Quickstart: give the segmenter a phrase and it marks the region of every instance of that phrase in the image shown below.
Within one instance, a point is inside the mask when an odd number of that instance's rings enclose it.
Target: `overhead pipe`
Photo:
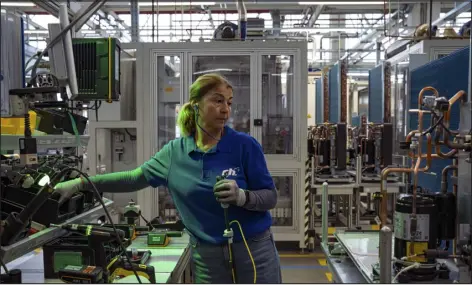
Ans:
[[[242,42],[246,40],[247,32],[247,10],[243,0],[237,0],[236,4],[238,13],[238,19],[239,23],[238,27],[239,31],[239,36]]]

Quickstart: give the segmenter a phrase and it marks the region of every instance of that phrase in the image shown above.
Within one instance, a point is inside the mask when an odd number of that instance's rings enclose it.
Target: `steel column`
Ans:
[[[131,0],[130,5],[131,5],[130,9],[131,19],[131,38],[132,42],[138,42],[140,41],[139,36],[139,10],[138,1],[136,0]]]

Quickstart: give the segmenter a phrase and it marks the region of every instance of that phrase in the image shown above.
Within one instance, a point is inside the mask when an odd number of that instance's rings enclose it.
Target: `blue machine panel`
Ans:
[[[339,64],[335,64],[329,71],[328,77],[329,85],[329,123],[336,123],[340,122],[340,114],[341,116],[340,107],[341,102],[340,77],[340,68]]]
[[[383,65],[378,65],[378,66],[369,71],[368,96],[368,121],[374,123],[383,123],[384,104],[383,97]]]
[[[323,92],[322,85],[322,79],[320,78],[315,81],[315,108],[316,112],[315,117],[315,123],[318,124],[323,123],[323,95],[322,90]]]
[[[410,100],[410,109],[417,109],[418,103],[418,95],[421,89],[427,86],[431,86],[438,90],[439,96],[443,97],[450,98],[460,90],[467,92],[468,88],[469,72],[469,46],[450,54],[411,71]],[[440,191],[441,179],[441,171],[446,166],[452,164],[452,160],[440,159],[435,159],[430,169],[436,176],[420,173],[418,179],[419,185],[432,191]],[[459,106],[457,102],[451,109],[450,126],[450,130],[457,130],[459,125]],[[409,123],[408,127],[409,131],[417,129],[418,123],[418,115],[410,112],[409,117]],[[425,114],[423,119],[424,123],[424,130],[430,126],[430,116]],[[441,148],[444,153],[448,150],[445,146]],[[449,182],[449,191],[452,191],[452,184]],[[431,92],[426,92],[425,95],[431,95]],[[426,150],[426,142],[422,148]]]
[[[351,121],[351,125],[355,127],[359,127],[360,125],[361,117],[359,116],[352,116]]]

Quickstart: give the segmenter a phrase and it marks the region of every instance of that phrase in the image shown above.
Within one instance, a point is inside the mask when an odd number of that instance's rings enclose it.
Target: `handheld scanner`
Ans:
[[[216,181],[218,182],[225,179],[227,177],[223,175],[224,176],[218,176],[216,177]],[[229,206],[229,204],[221,203],[221,207],[224,208],[228,208]]]

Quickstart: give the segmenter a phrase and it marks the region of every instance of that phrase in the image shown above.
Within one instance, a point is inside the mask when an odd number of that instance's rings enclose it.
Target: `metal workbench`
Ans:
[[[326,256],[327,263],[328,267],[332,274],[334,283],[380,283],[378,279],[373,277],[373,266],[379,262],[379,231],[341,231],[334,234],[339,244],[345,251],[346,255],[332,255],[327,246],[322,243],[321,247]],[[460,281],[459,269],[454,263],[449,260],[438,259],[437,263],[444,263],[450,270],[450,280],[436,279],[431,282],[426,282],[431,284],[452,283],[456,280]],[[392,280],[395,274],[392,270]],[[392,243],[392,254],[393,252],[393,241]]]
[[[165,247],[151,247],[147,246],[147,238],[144,236],[136,238],[128,248],[135,248],[139,250],[150,250],[152,253],[147,265],[153,266],[155,269],[157,283],[191,283],[190,276],[190,259],[189,238],[187,234],[184,234],[183,237],[176,238],[176,237],[171,238],[169,245]],[[23,256],[7,264],[8,269],[22,269],[22,279],[23,283],[62,283],[57,279],[45,279],[44,274],[43,251],[38,249]]]

